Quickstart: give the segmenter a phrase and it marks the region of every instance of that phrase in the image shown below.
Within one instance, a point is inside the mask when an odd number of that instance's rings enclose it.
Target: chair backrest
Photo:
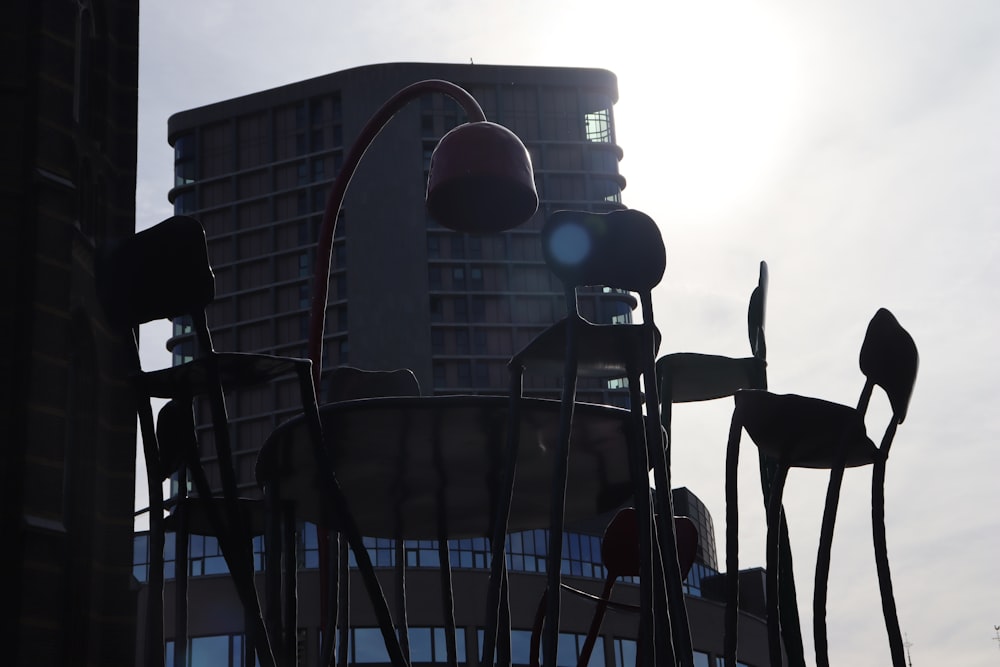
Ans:
[[[542,243],[545,260],[549,267],[568,288],[600,285],[638,292],[649,292],[661,281],[666,265],[666,256],[661,234],[655,222],[646,214],[633,210],[620,210],[602,214],[577,211],[557,211],[548,218],[542,230]]]
[[[99,296],[109,321],[115,328],[126,329],[154,320],[174,317],[201,311],[214,299],[215,291],[214,277],[209,260],[204,229],[198,221],[186,216],[174,216],[114,245],[104,252],[97,266],[97,287]]]
[[[751,295],[748,308],[748,330],[750,345],[753,356],[759,359],[766,359],[765,325],[766,315],[766,305],[768,285],[768,268],[765,261],[760,262],[758,283]]]
[[[912,338],[888,309],[880,308],[869,323],[860,355],[860,367],[870,383],[880,386],[888,396],[895,420],[899,425],[904,421],[915,380],[919,364],[917,348]]]

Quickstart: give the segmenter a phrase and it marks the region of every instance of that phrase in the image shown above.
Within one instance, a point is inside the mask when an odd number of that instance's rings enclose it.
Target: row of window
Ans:
[[[564,533],[561,570],[564,575],[604,580],[607,573],[601,562],[599,536],[574,533]],[[536,573],[545,573],[548,530],[538,529],[508,534],[505,543],[507,566],[510,571]],[[210,536],[190,535],[189,540],[188,571],[190,576],[226,574],[228,570],[217,539]],[[489,568],[491,551],[486,537],[448,541],[448,557],[452,568],[483,569]],[[405,540],[402,549],[408,567],[440,568],[441,554],[436,540]],[[307,522],[298,534],[299,544],[297,551],[300,568],[315,569],[320,565],[316,526]],[[395,567],[397,563],[397,544],[395,540],[380,538],[363,538],[374,567]],[[146,582],[149,566],[149,533],[137,533],[134,538],[133,573],[137,580]],[[169,579],[176,576],[176,535],[168,532],[165,537],[164,560],[165,577]],[[253,540],[254,561],[257,571],[262,571],[264,563],[263,539],[259,536]],[[351,567],[356,567],[353,552],[350,556]]]
[[[246,646],[242,634],[193,637],[188,640],[188,666],[193,667],[244,667]],[[409,627],[406,635],[411,663],[448,663],[446,632],[444,627]],[[380,628],[351,628],[348,640],[348,664],[385,664],[390,662]],[[598,635],[587,667],[631,667],[636,664],[636,641],[629,638],[613,638],[611,663],[606,659],[604,637]],[[586,636],[576,633],[560,633],[558,638],[556,667],[576,667]],[[511,662],[518,666],[531,664],[531,632],[526,630],[511,630]],[[465,628],[457,628],[455,640],[456,660],[458,664],[466,664],[468,651],[476,649],[466,646]],[[724,662],[722,657],[694,650],[694,667],[722,667]],[[173,664],[176,644],[169,639],[166,643],[166,664]],[[477,640],[479,647],[483,645],[484,629],[477,629]],[[737,662],[737,667],[751,667],[743,662]],[[305,636],[305,631],[300,628],[299,637]]]

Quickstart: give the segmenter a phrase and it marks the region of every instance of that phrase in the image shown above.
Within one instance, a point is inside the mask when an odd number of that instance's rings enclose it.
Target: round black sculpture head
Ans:
[[[499,124],[483,121],[459,125],[442,138],[432,155],[426,198],[427,207],[432,217],[445,227],[461,232],[499,232],[515,227],[527,221],[537,210],[538,202],[530,157],[524,145],[514,133]]]

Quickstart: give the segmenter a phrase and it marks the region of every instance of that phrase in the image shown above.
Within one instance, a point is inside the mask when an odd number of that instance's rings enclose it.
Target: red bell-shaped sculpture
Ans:
[[[481,121],[463,124],[449,131],[441,140],[432,155],[426,198],[427,210],[438,223],[455,231],[481,233],[504,231],[526,222],[537,210],[538,202],[530,156],[520,139],[507,128],[492,122]]]

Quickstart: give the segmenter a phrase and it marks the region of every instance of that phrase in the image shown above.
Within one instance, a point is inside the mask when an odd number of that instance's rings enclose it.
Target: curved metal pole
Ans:
[[[885,524],[885,481],[888,447],[895,432],[897,423],[894,417],[873,466],[872,491],[872,513],[873,541],[882,605],[892,660],[894,667],[905,667],[904,646],[899,625],[888,560]]]
[[[726,602],[724,622],[724,651],[725,667],[735,667],[738,647],[739,590],[738,525],[739,520],[737,476],[740,444],[742,433],[742,413],[738,399],[732,418],[727,447],[725,482],[726,510]]]
[[[566,290],[566,299],[572,310],[567,317],[566,358],[564,369],[560,414],[559,438],[553,458],[553,466],[547,560],[547,605],[542,641],[543,667],[555,667],[557,663],[557,653],[561,606],[561,573],[565,501],[568,473],[568,461],[577,387],[579,338],[577,328],[571,318],[577,317],[575,303],[575,288],[569,286]]]
[[[814,641],[817,667],[829,667],[827,626],[826,621],[826,608],[833,533],[844,472],[844,457],[842,451],[831,473],[826,499],[826,504],[822,521],[819,546],[816,565],[813,602]]]
[[[782,456],[774,479],[767,508],[767,524],[766,561],[767,565],[766,580],[767,617],[768,640],[771,665],[783,665],[781,635],[778,562],[779,550],[780,523],[783,492],[789,467],[786,456]]]
[[[424,80],[410,85],[397,92],[383,104],[368,121],[353,144],[345,159],[343,166],[333,182],[322,219],[317,248],[310,316],[308,351],[313,364],[313,375],[314,385],[318,394],[321,374],[323,339],[334,233],[337,220],[348,186],[365,152],[389,120],[410,101],[426,93],[438,92],[449,96],[462,106],[468,115],[470,122],[486,121],[484,112],[474,97],[460,86],[443,80]]]
[[[505,535],[508,522],[515,480],[521,428],[520,408],[523,388],[523,377],[524,367],[518,361],[510,369],[509,404],[507,432],[507,445],[505,449],[500,495],[496,506],[491,533],[491,564],[487,590],[486,621],[481,657],[481,665],[494,665],[494,657],[500,620],[500,608],[503,603],[501,592],[507,579],[505,545]],[[510,635],[509,615],[505,630]]]
[[[662,638],[670,631],[668,627],[657,627],[656,603],[663,600],[663,596],[656,594],[655,589],[663,584],[658,547],[653,543],[656,531],[653,525],[652,506],[648,476],[649,468],[645,428],[648,420],[634,408],[642,404],[639,375],[636,369],[630,368],[628,374],[630,403],[633,407],[630,411],[633,433],[629,448],[629,462],[638,530],[638,539],[640,580],[639,585],[640,613],[636,665],[646,667],[657,665],[657,657],[663,666],[676,664],[671,641],[664,641],[661,646],[671,655],[658,655],[656,651],[656,639],[658,634]]]
[[[654,611],[653,617],[659,632],[666,622],[670,631],[658,647],[666,648],[674,657],[676,664],[686,667],[693,667],[693,651],[685,597],[683,589],[683,577],[677,555],[676,535],[674,529],[669,450],[665,445],[655,368],[655,344],[651,330],[650,334],[644,342],[650,353],[644,357],[643,376],[645,380],[646,432],[647,451],[651,454],[656,488],[665,492],[656,493],[656,534],[659,546],[659,566],[656,573],[661,572],[664,580],[667,608],[666,619],[658,604]],[[643,322],[654,322],[651,299],[645,293],[642,297]],[[657,582],[657,593],[663,588]]]
[[[319,397],[322,368],[322,355],[333,241],[337,219],[349,184],[364,154],[385,125],[410,101],[426,93],[438,92],[449,96],[463,107],[472,122],[485,121],[485,113],[471,94],[456,84],[441,80],[424,80],[405,87],[388,99],[367,122],[352,145],[339,172],[333,182],[326,204],[321,224],[315,261],[309,325],[308,355],[312,363],[312,379],[315,392]],[[320,548],[321,581],[325,583],[327,576],[326,541],[321,537],[318,541]],[[326,618],[326,600],[324,596],[321,613],[322,618]],[[318,530],[324,532],[328,529],[320,524]]]

